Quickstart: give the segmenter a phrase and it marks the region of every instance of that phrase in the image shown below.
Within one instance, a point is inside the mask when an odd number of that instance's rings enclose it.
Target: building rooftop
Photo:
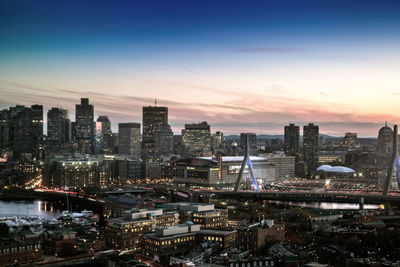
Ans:
[[[224,156],[226,157],[221,157],[223,163],[224,162],[242,162],[244,157],[242,156]],[[260,157],[256,156],[250,156],[250,160],[253,161],[265,161],[268,159]],[[216,160],[215,158],[209,157],[198,157],[199,159],[212,160]]]
[[[342,173],[353,173],[356,172],[352,169],[347,167],[339,166],[333,166],[333,167],[329,165],[321,165],[321,166],[317,168],[317,171],[329,172]]]
[[[197,233],[201,234],[214,235],[221,235],[226,236],[228,235],[236,232],[236,230],[227,230],[229,231],[223,230],[206,229],[202,229]]]

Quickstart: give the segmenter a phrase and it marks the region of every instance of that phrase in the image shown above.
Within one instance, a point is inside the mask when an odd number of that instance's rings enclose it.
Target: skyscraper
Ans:
[[[210,126],[207,122],[203,122],[198,124],[185,124],[185,129],[182,130],[182,139],[185,150],[188,156],[199,156],[203,155],[203,153],[211,151],[211,139]]]
[[[303,142],[304,158],[304,162],[307,168],[307,173],[308,175],[312,175],[314,173],[318,166],[318,162],[319,140],[319,128],[318,126],[313,124],[314,123],[308,123],[310,124],[304,126],[303,131]]]
[[[157,127],[157,129],[155,133],[155,153],[156,157],[160,157],[172,155],[173,153],[173,133],[171,129],[170,125],[166,124],[165,125],[161,125]]]
[[[8,147],[10,143],[9,137],[10,133],[10,128],[9,123],[10,111],[7,109],[5,109],[0,111],[0,149],[4,149]]]
[[[346,135],[345,136],[343,140],[342,146],[346,148],[350,149],[355,147],[357,143],[357,133],[354,133],[348,132],[344,134]]]
[[[128,155],[136,159],[140,158],[141,149],[140,138],[140,123],[119,123],[119,154],[121,154]]]
[[[12,147],[15,158],[20,158],[22,154],[29,154],[33,157],[36,157],[38,153],[38,147],[39,141],[43,133],[43,106],[39,105],[32,105],[30,109],[24,106],[20,106],[12,107],[10,109],[8,125],[9,137],[9,146]]]
[[[75,135],[75,139],[82,153],[90,154],[94,153],[94,110],[93,105],[89,104],[89,98],[81,98],[81,104],[76,104],[76,112],[75,127],[74,131]]]
[[[393,131],[389,126],[388,128],[387,123],[385,123],[385,126],[380,129],[378,134],[377,151],[380,154],[391,155],[393,151]]]
[[[97,120],[101,125],[101,133],[104,137],[105,134],[111,134],[111,123],[108,117],[106,116],[99,116]]]
[[[99,116],[95,124],[95,153],[98,154],[104,153],[104,137],[108,137],[112,134],[111,129],[111,123],[107,116]]]
[[[288,124],[290,125],[284,127],[284,147],[285,155],[288,156],[293,156],[297,159],[299,151],[299,126],[295,126],[295,124]]]
[[[148,106],[150,107],[143,107],[143,113],[142,117],[143,121],[143,155],[145,159],[155,157],[155,134],[158,126],[163,125],[168,125],[168,108],[166,107]]]
[[[56,145],[60,145],[68,143],[70,141],[71,133],[71,123],[68,117],[68,111],[64,109],[60,108],[56,108],[54,107],[48,111],[47,116],[47,139],[51,144]]]
[[[224,143],[223,133],[219,131],[216,132],[216,133],[212,135],[212,141],[211,146],[213,150],[213,151],[215,155],[216,150],[222,147],[223,141]]]

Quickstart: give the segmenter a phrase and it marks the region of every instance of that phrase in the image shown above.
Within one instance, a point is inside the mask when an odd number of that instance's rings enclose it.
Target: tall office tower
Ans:
[[[37,105],[37,104],[31,106],[32,112],[32,132],[34,136],[34,139],[36,139],[38,143],[39,142],[39,138],[43,135],[43,106],[41,105]]]
[[[110,134],[112,133],[111,128],[111,123],[108,117],[106,116],[99,116],[96,122],[100,123],[101,125],[101,133],[104,137],[105,134]]]
[[[51,144],[56,145],[61,145],[65,144],[69,142],[71,138],[71,122],[68,116],[68,111],[61,108],[56,108],[54,107],[48,111],[47,116],[47,139]]]
[[[247,133],[248,134],[249,142],[249,148],[256,148],[257,146],[257,137],[256,133]],[[246,133],[242,133],[240,135],[240,145],[243,149],[245,147],[246,137]]]
[[[13,154],[14,158],[20,158],[24,154],[29,154],[35,157],[38,155],[38,148],[40,139],[43,134],[43,107],[40,105],[32,105],[30,109],[24,106],[18,106],[10,108],[8,125],[9,137],[9,145],[13,150]]]
[[[0,149],[4,149],[8,147],[10,143],[9,137],[10,133],[10,129],[9,122],[10,111],[6,109],[0,111]]]
[[[108,137],[112,134],[111,129],[111,123],[107,116],[99,116],[95,124],[95,153],[98,154],[104,153],[104,137]]]
[[[313,124],[314,123],[308,123],[310,124],[304,126],[303,131],[303,148],[304,162],[307,168],[307,173],[309,176],[313,174],[317,168],[318,166],[318,162],[319,140],[319,128],[318,126]]]
[[[119,154],[129,155],[130,156],[136,159],[140,158],[141,149],[140,136],[140,123],[119,123],[119,136],[118,134],[119,142]]]
[[[388,155],[388,156],[392,154],[393,150],[393,131],[389,126],[388,128],[387,123],[385,123],[385,126],[380,129],[378,135],[377,148],[377,152],[380,154],[384,154]]]
[[[216,133],[212,135],[212,142],[211,146],[214,153],[215,153],[216,149],[221,148],[224,141],[223,137],[223,133],[219,131],[216,132]]]
[[[165,125],[161,125],[157,127],[157,129],[155,133],[155,156],[159,158],[165,156],[169,156],[173,154],[173,133],[171,129],[170,125],[166,124]]]
[[[75,136],[75,141],[77,142],[79,150],[83,153],[90,154],[94,153],[94,110],[93,105],[89,104],[89,98],[81,98],[81,104],[76,104],[76,109],[75,130],[74,128]]]
[[[344,134],[346,135],[345,136],[343,140],[342,146],[350,149],[355,147],[357,143],[357,133],[353,133],[349,132]]]
[[[143,107],[143,113],[142,117],[143,121],[143,155],[145,159],[151,158],[155,156],[155,134],[158,126],[168,124],[168,108],[166,107],[148,106],[150,107]]]
[[[182,130],[182,141],[185,148],[186,154],[189,156],[200,156],[204,153],[211,152],[211,139],[210,126],[207,122],[203,122],[198,124],[185,124],[185,129]]]
[[[288,156],[293,156],[297,159],[299,151],[299,145],[300,141],[299,136],[299,126],[295,126],[295,124],[288,124],[290,125],[284,127],[284,147],[285,155]]]

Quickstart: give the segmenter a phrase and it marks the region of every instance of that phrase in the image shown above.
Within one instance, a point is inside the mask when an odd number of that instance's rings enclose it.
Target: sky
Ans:
[[[312,122],[319,125],[321,133],[340,136],[347,132],[357,132],[359,136],[375,136],[387,120],[389,124],[400,123],[400,1],[343,1],[339,0],[309,1],[223,1],[194,0],[98,1],[40,1],[12,1],[0,0],[0,109],[19,104],[43,104],[46,111],[52,107],[61,106],[69,110],[71,119],[75,119],[75,104],[79,103],[81,97],[88,97],[95,108],[95,115],[107,115],[112,122],[113,130],[117,131],[119,122],[142,122],[142,106],[153,105],[156,97],[158,105],[169,107],[169,121],[175,133],[179,133],[185,124],[206,121],[211,124],[212,131],[223,131],[226,135],[252,131],[261,134],[282,134],[284,125],[291,123],[302,125]]]

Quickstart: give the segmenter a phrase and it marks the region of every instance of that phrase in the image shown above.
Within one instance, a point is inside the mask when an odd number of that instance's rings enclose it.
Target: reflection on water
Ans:
[[[333,210],[355,210],[360,209],[360,205],[356,203],[341,203],[319,202],[297,202],[287,201],[289,202],[281,201],[269,201],[267,202],[271,204],[275,204],[278,206],[287,206],[296,207],[316,209]],[[371,210],[378,209],[382,208],[383,205],[373,204],[364,204],[363,209],[369,209]]]
[[[56,204],[54,203],[41,200],[16,200],[8,201],[0,200],[0,218],[4,217],[25,216],[35,216],[51,218],[56,218],[60,215],[62,207],[56,207]]]

